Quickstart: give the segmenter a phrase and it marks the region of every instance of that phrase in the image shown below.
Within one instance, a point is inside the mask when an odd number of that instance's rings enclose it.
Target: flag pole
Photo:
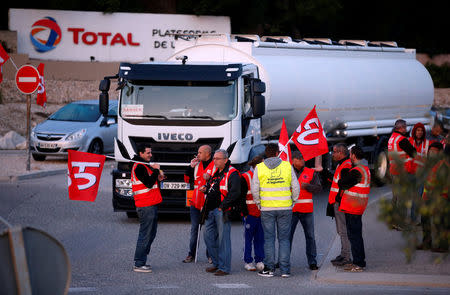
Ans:
[[[279,152],[279,153],[278,157],[280,158],[282,153],[286,150],[287,146],[292,139],[294,134],[293,134],[287,142]]]
[[[18,68],[11,57],[9,59],[12,63],[16,69],[17,72]]]

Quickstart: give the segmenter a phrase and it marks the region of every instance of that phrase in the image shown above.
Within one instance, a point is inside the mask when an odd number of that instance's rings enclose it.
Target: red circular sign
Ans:
[[[24,66],[20,67],[16,74],[16,83],[17,87],[22,93],[26,94],[30,94],[36,91],[38,88],[40,82],[40,78],[39,73],[37,69],[31,65],[22,65]]]

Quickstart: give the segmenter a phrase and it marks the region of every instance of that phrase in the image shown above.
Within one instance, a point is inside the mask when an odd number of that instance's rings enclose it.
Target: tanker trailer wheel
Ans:
[[[390,181],[389,166],[389,161],[388,157],[387,152],[386,150],[381,150],[376,157],[376,161],[374,167],[373,179],[374,183],[378,186],[382,186]]]

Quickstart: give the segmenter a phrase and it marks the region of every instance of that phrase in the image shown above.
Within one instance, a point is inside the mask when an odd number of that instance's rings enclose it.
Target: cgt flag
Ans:
[[[45,108],[46,104],[46,90],[44,76],[44,64],[42,63],[40,63],[37,69],[38,69],[39,74],[40,78],[39,88],[38,86],[37,94],[36,103],[41,106]]]
[[[2,72],[2,68],[5,62],[10,58],[8,54],[4,49],[0,43],[0,83],[2,82],[3,78]]]
[[[292,137],[292,139],[302,154],[305,160],[306,161],[315,157],[319,156],[328,152],[328,146],[326,138],[321,124],[319,120],[314,106],[313,108],[297,128],[295,132]]]
[[[278,144],[280,152],[279,158],[284,161],[289,161],[291,164],[291,151],[289,143],[289,138],[284,118],[283,117],[282,126],[280,132],[279,140]]]
[[[101,175],[106,157],[103,155],[94,154],[69,150],[68,153],[68,184],[69,200],[88,201],[94,202],[96,198]]]

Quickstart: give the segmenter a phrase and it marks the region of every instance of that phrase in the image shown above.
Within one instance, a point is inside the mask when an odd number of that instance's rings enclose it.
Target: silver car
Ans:
[[[114,139],[117,135],[117,100],[111,100],[109,104],[109,112],[106,118],[100,114],[98,100],[86,100],[70,103],[61,108],[50,116],[47,120],[37,125],[31,132],[30,149],[34,160],[39,161],[45,160],[46,156],[67,156],[68,149],[99,154],[114,152]]]

